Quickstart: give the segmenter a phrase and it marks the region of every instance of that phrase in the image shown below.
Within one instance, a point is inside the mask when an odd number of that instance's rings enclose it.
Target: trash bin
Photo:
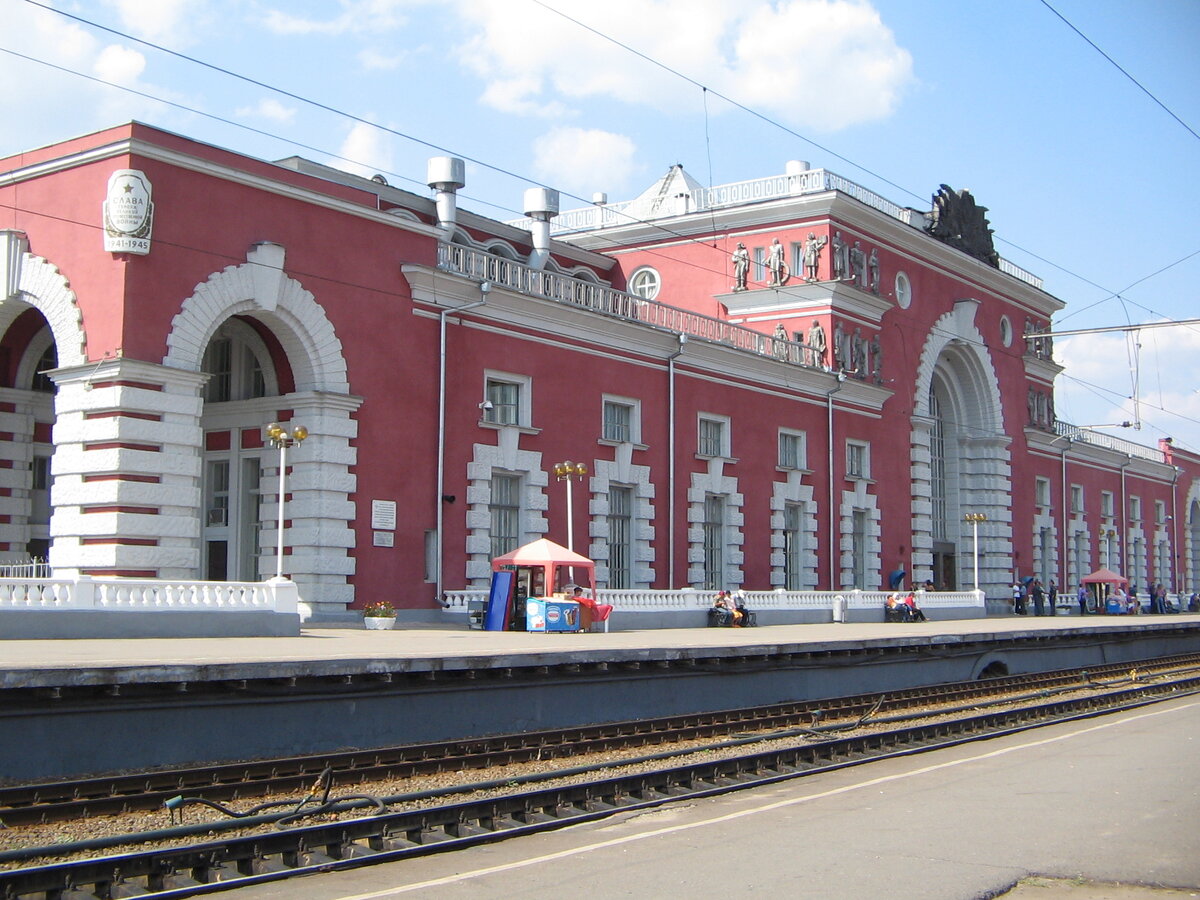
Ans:
[[[833,606],[833,622],[845,623],[847,611],[848,604],[846,598],[842,595],[838,595],[834,597]]]

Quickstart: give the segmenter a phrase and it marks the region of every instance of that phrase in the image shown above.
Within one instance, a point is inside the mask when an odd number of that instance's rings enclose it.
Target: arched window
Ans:
[[[223,324],[214,335],[205,351],[202,363],[204,372],[211,376],[205,387],[205,402],[225,402],[260,398],[268,395],[267,382],[264,371],[270,368],[266,345],[248,324],[231,319]]]

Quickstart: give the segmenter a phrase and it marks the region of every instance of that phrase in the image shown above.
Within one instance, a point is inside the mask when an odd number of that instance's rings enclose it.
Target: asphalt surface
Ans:
[[[696,802],[683,802],[587,825],[453,853],[239,890],[238,900],[380,900],[407,897],[533,900],[585,896],[590,900],[637,897],[721,898],[763,896],[849,900],[964,900],[995,897],[1019,884],[1012,897],[1024,900],[1132,900],[1200,894],[1200,786],[1195,760],[1200,748],[1200,697],[1188,697],[1122,713],[793,780],[770,788],[747,790]]]

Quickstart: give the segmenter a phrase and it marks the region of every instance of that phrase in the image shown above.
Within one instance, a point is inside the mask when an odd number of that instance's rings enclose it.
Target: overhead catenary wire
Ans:
[[[454,152],[435,143],[385,126],[328,104],[305,97],[283,88],[277,87],[200,59],[133,36],[77,15],[71,14],[35,0],[24,0],[29,4],[142,45],[233,78],[238,79],[328,112],[394,135],[441,152],[450,153]],[[702,89],[705,97],[711,93],[751,115],[801,140],[906,194],[922,199],[922,195],[913,192],[860,164],[814,141],[802,134],[761,113],[749,106],[715,91],[686,75],[576,19],[537,0],[530,0],[546,10],[562,17],[633,54]],[[676,232],[657,222],[645,222],[634,217],[628,217],[632,221],[649,225],[665,233],[688,241],[718,249],[714,234],[711,238],[702,239]],[[504,175],[548,187],[535,179],[524,177],[502,167],[496,166],[465,154],[458,154],[473,163]],[[311,149],[302,144],[280,136],[217,116],[201,112],[201,114],[222,122],[244,128],[253,132]],[[1101,286],[1067,269],[1028,251],[1011,242],[1001,240],[1011,246],[1094,286],[1103,289]],[[165,103],[171,102],[142,92],[131,91],[136,94]],[[704,268],[711,272],[725,274],[725,270],[696,266],[695,261],[688,264],[698,268]],[[563,194],[587,203],[582,197],[563,191]],[[330,153],[330,157],[346,159],[346,157]],[[498,209],[506,209],[496,204],[488,204]],[[183,109],[188,109],[180,104],[170,104]],[[91,79],[106,84],[112,84],[99,79]],[[77,72],[72,72],[83,77],[90,77]],[[401,175],[407,181],[418,182]],[[55,67],[67,72],[72,70]],[[128,89],[120,85],[110,86]],[[1148,278],[1158,273],[1151,273]]]

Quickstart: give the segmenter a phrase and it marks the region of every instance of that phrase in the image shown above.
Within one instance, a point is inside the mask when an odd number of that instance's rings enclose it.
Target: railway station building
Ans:
[[[985,211],[968,192],[936,187],[927,210],[899,206],[830,171],[790,161],[779,174],[707,188],[675,165],[636,199],[565,209],[557,193],[538,187],[524,193],[525,220],[500,222],[459,207],[462,161],[431,159],[423,195],[298,158],[267,162],[134,123],[0,160],[0,554],[12,562],[45,557],[56,574],[241,582],[285,574],[297,582],[305,615],[332,621],[375,600],[432,612],[445,592],[486,587],[493,558],[543,536],[591,557],[601,589],[879,590],[893,570],[947,589],[979,588],[997,598],[1024,575],[1069,589],[1100,566],[1181,593],[1200,588],[1200,459],[1164,441],[1153,448],[1060,421],[1054,414],[1055,363],[1048,325],[1064,304],[994,250]],[[268,440],[268,423],[308,432],[283,454]],[[280,461],[288,474],[280,535]]]

